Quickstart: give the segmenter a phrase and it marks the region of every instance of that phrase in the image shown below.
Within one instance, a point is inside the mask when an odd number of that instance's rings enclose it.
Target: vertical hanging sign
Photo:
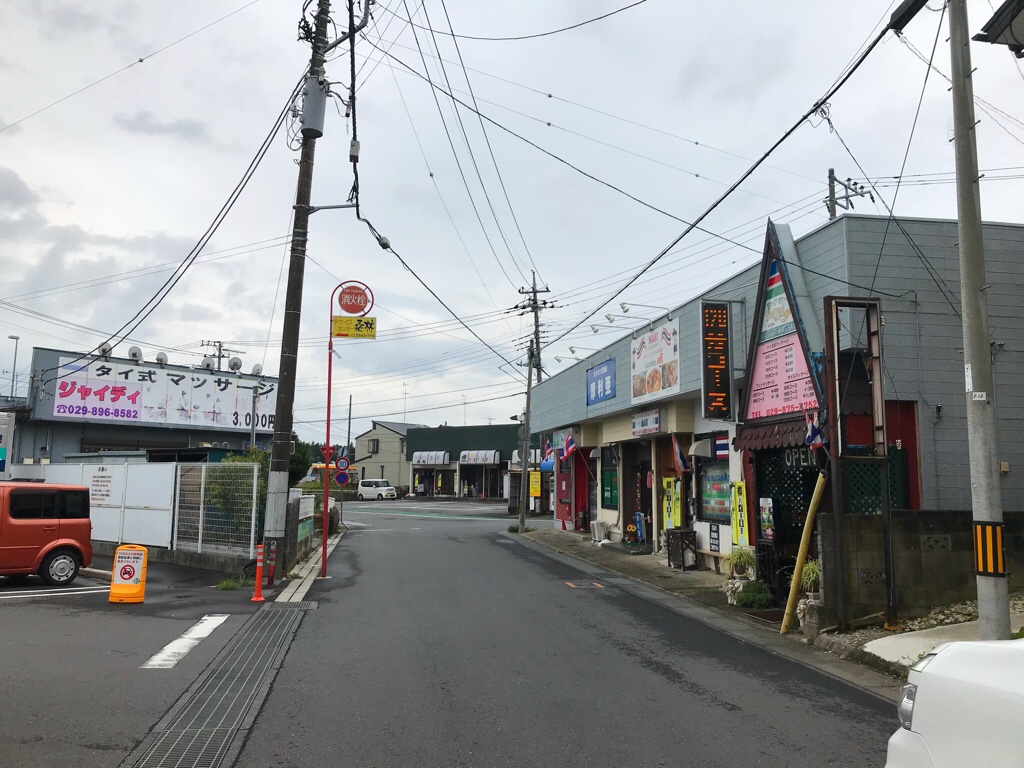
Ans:
[[[704,417],[708,419],[723,420],[731,420],[733,416],[729,310],[728,302],[701,302],[701,346],[702,400]]]

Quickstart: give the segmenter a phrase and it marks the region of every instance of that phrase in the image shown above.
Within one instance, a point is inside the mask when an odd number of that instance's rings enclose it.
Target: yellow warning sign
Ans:
[[[144,599],[148,558],[148,550],[144,547],[136,545],[124,545],[117,548],[114,559],[109,599],[110,603],[142,603]]]
[[[541,473],[538,471],[530,471],[529,476],[529,495],[533,498],[539,498],[541,495]]]
[[[332,321],[332,336],[336,338],[349,338],[376,339],[376,318],[368,317],[355,317],[333,316]]]

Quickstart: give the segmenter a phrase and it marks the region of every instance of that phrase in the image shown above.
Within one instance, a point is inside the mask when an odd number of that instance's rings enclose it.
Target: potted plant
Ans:
[[[729,556],[731,573],[737,578],[742,579],[749,578],[753,573],[756,566],[756,557],[751,549],[735,547]]]
[[[809,559],[805,562],[801,576],[801,587],[806,591],[808,599],[814,601],[818,601],[819,597],[820,571],[819,563],[813,559]]]

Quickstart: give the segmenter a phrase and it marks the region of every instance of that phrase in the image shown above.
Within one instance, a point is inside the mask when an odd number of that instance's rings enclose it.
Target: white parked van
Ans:
[[[387,499],[397,499],[397,491],[387,479],[364,479],[359,482],[357,493],[357,500],[372,499],[382,500]]]

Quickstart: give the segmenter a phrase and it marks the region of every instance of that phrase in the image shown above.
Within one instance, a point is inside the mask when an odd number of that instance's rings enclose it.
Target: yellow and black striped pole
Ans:
[[[1005,577],[1006,573],[1003,543],[1003,523],[980,521],[974,521],[974,541],[976,573],[980,576],[988,576]]]

